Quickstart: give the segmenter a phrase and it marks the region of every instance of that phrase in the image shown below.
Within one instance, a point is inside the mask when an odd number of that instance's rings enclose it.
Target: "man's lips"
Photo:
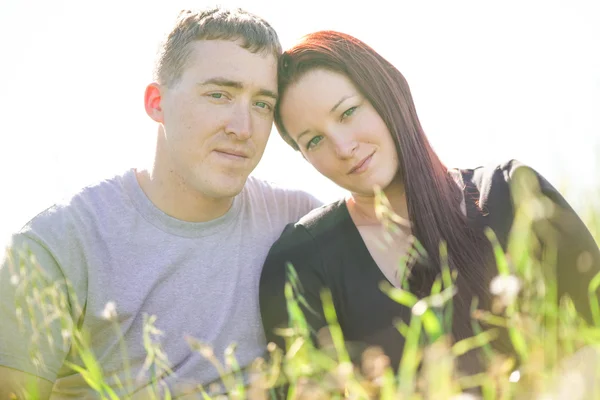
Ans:
[[[355,165],[349,170],[347,174],[352,174],[358,172],[363,172],[363,171],[368,165],[374,154],[374,152],[364,158]]]
[[[215,152],[219,153],[223,155],[232,157],[241,158],[250,158],[250,157],[249,153],[243,150],[233,149],[215,149]]]

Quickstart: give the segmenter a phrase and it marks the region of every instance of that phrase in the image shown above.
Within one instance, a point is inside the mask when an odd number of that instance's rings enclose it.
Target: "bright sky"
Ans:
[[[580,193],[599,184],[600,160],[600,2],[595,0],[533,1],[528,0],[480,1],[378,1],[359,2],[314,0],[292,1],[248,0],[244,2],[222,1],[226,5],[239,5],[268,19],[279,33],[284,48],[291,46],[299,36],[316,30],[331,29],[350,33],[371,45],[399,68],[411,85],[420,119],[432,144],[448,166],[471,167],[516,158],[534,167],[559,188],[570,187],[566,198],[576,205]],[[1,91],[2,130],[0,134],[0,235],[2,239],[66,193],[147,160],[152,153],[156,128],[143,110],[143,91],[150,80],[156,49],[180,9],[205,5],[205,1],[134,1],[2,0],[0,7]],[[336,199],[344,192],[322,177],[287,146],[274,129],[264,157],[254,175],[309,191],[326,202]]]

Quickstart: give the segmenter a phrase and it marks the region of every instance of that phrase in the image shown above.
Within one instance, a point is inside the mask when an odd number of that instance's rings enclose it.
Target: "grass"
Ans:
[[[492,231],[485,232],[494,246],[498,272],[491,289],[495,296],[495,313],[481,311],[473,304],[475,336],[455,343],[448,334],[452,313],[455,275],[446,266],[428,298],[418,299],[408,291],[382,283],[380,287],[389,297],[412,310],[410,323],[396,326],[406,339],[403,356],[396,374],[382,350],[374,348],[366,349],[359,366],[351,363],[330,294],[323,291],[322,299],[329,330],[328,346],[317,348],[309,338],[309,329],[300,306],[304,302],[293,268],[289,266],[290,280],[285,289],[291,319],[289,328],[279,332],[286,337],[286,352],[269,344],[269,358],[256,360],[250,369],[251,384],[244,384],[233,346],[226,350],[225,365],[221,365],[211,348],[193,338],[188,338],[190,348],[210,360],[221,373],[230,398],[263,400],[282,396],[281,386],[287,388],[287,399],[448,399],[461,400],[480,398],[492,400],[511,399],[600,399],[600,304],[596,295],[600,282],[600,273],[589,284],[588,294],[594,322],[588,325],[578,315],[570,299],[558,299],[555,272],[540,267],[556,259],[555,246],[541,251],[532,227],[543,222],[553,211],[553,206],[541,196],[535,184],[529,181],[513,190],[519,205],[506,254],[499,246]],[[25,257],[28,263],[16,271],[14,281],[26,300],[16,308],[23,322],[33,322],[34,341],[52,340],[44,331],[60,327],[64,343],[47,343],[64,346],[70,343],[82,362],[69,367],[81,374],[101,399],[119,399],[118,393],[130,393],[136,379],[128,366],[127,350],[122,346],[123,365],[127,371],[124,382],[118,376],[107,377],[94,356],[86,333],[74,326],[68,312],[65,294],[71,289],[47,281],[33,258]],[[162,333],[155,327],[155,316],[145,316],[144,344],[147,354],[142,373],[150,375],[153,383],[136,398],[171,399],[171,392],[161,385],[160,377],[171,372],[166,354],[162,352],[157,339]],[[490,366],[485,372],[472,375],[460,374],[456,367],[456,358],[475,348],[481,348]],[[600,243],[600,203],[590,202],[580,214],[597,242]],[[489,344],[497,337],[500,329],[507,329],[518,359],[497,353]],[[211,395],[211,389],[198,386],[196,390],[200,399],[221,399],[224,395]],[[379,204],[378,214],[392,221],[394,217],[384,199]],[[105,317],[114,325],[116,335],[121,334],[113,309],[108,304]],[[25,398],[36,398],[36,387],[29,387]],[[441,260],[447,260],[446,247],[440,244]],[[43,368],[43,359],[38,358],[34,347],[32,355]],[[476,387],[477,397],[470,393]],[[483,329],[482,321],[491,328]]]

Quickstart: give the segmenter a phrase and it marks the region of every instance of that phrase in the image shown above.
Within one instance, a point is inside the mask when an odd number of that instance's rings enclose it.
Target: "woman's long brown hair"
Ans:
[[[279,61],[278,78],[280,100],[284,97],[288,87],[310,70],[324,69],[345,74],[370,102],[386,124],[394,139],[400,162],[399,174],[404,183],[410,220],[413,233],[427,251],[430,263],[438,275],[440,268],[439,246],[443,240],[447,245],[450,268],[458,271],[457,292],[455,299],[453,332],[456,340],[472,334],[469,308],[473,297],[485,297],[488,292],[486,285],[485,266],[490,260],[491,248],[482,230],[474,226],[464,215],[461,209],[462,192],[431,146],[420,124],[408,84],[403,75],[391,64],[366,44],[349,35],[332,31],[321,31],[305,36],[300,42],[285,52]],[[298,150],[298,146],[290,137],[283,124],[278,105],[275,109],[275,123],[279,132],[287,143]]]

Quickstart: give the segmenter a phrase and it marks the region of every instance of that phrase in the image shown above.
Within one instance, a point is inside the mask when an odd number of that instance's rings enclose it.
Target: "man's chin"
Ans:
[[[231,198],[236,196],[241,193],[243,189],[248,177],[244,176],[245,177],[237,177],[233,178],[229,177],[225,177],[217,182],[215,182],[213,189],[215,197],[224,198]]]

